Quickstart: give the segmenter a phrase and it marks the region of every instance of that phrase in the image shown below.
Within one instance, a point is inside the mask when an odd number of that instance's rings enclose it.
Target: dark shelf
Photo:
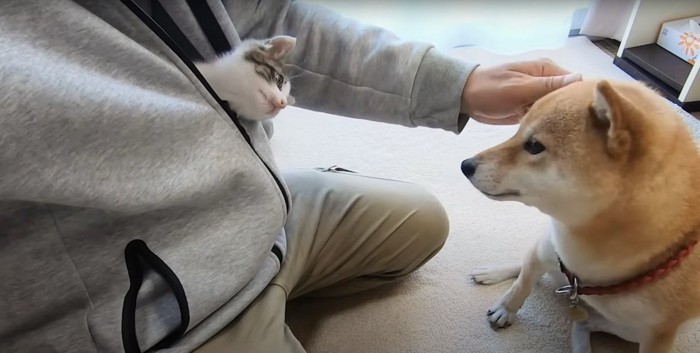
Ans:
[[[658,75],[659,69],[653,67],[648,70],[631,60],[630,56],[624,54],[632,48],[624,50],[623,57],[615,56],[613,62],[617,66],[632,77],[637,80],[644,82],[657,90],[662,95],[669,100],[680,107],[689,112],[696,112],[700,111],[700,101],[682,102],[678,99],[682,86],[678,90],[667,83],[669,74],[661,75],[666,76],[666,80],[662,80]],[[675,58],[684,63],[682,60],[674,56]],[[687,79],[687,73],[683,80]],[[647,63],[652,62],[647,59]],[[674,55],[669,53],[669,55]]]
[[[655,43],[651,44],[645,45],[625,49],[622,56],[634,63],[652,75],[678,91],[681,91],[692,69],[692,65],[681,59]]]

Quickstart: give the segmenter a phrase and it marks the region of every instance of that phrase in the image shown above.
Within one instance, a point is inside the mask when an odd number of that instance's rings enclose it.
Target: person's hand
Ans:
[[[557,89],[581,80],[581,74],[572,73],[558,66],[548,59],[537,60],[517,62],[489,67],[478,66],[472,73],[467,81],[462,94],[462,113],[466,114],[473,119],[482,123],[497,125],[517,124],[536,100]]]

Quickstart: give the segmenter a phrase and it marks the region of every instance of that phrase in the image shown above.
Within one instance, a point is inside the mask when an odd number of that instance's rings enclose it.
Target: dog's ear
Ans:
[[[608,81],[603,80],[597,84],[594,94],[594,100],[591,109],[596,120],[596,125],[605,131],[607,136],[607,148],[609,153],[614,157],[619,158],[623,158],[631,152],[633,136],[625,117],[634,116],[630,114],[636,114],[634,105],[618,93]]]

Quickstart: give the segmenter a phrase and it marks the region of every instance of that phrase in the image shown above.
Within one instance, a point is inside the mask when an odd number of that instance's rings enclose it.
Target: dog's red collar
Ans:
[[[606,286],[581,286],[579,283],[580,281],[576,275],[568,270],[559,257],[559,264],[561,272],[566,276],[571,288],[577,288],[576,294],[581,295],[605,295],[616,294],[636,289],[659,280],[667,275],[671,271],[679,266],[684,259],[691,253],[693,249],[698,243],[698,239],[694,239],[678,251],[675,255],[659,266],[651,270],[636,277],[618,284]]]

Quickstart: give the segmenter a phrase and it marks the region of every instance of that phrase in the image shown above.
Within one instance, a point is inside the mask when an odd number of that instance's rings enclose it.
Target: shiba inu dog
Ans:
[[[524,118],[516,134],[505,142],[463,161],[462,170],[474,187],[493,200],[518,202],[535,207],[552,218],[552,228],[532,248],[521,265],[500,265],[473,270],[472,277],[479,284],[491,284],[518,277],[510,288],[487,313],[488,319],[494,328],[507,327],[514,322],[516,314],[539,279],[546,273],[565,277],[570,285],[557,290],[569,306],[572,319],[572,346],[575,353],[590,352],[590,332],[604,331],[640,344],[640,353],[670,353],[680,328],[700,316],[700,246],[694,248],[700,236],[700,154],[690,132],[677,114],[661,96],[639,82],[579,81],[554,92],[536,102]]]

